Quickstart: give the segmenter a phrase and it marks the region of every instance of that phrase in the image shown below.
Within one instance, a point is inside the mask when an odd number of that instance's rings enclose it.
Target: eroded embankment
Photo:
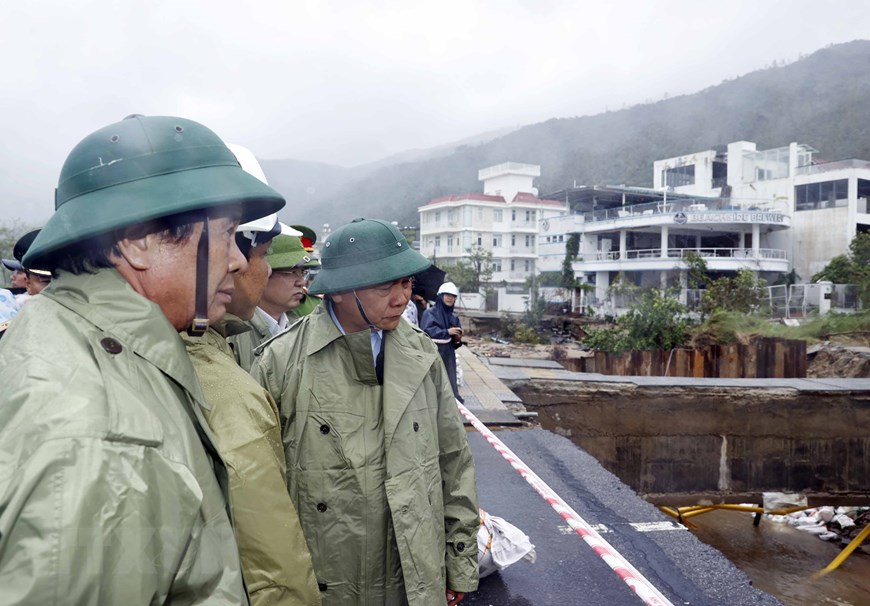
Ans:
[[[537,411],[542,426],[570,438],[639,493],[749,493],[775,490],[816,493],[867,493],[870,480],[870,391],[842,389],[799,390],[781,386],[760,387],[757,380],[743,387],[739,381],[726,386],[642,385],[629,382],[592,382],[533,379],[506,383],[520,396],[528,409]]]

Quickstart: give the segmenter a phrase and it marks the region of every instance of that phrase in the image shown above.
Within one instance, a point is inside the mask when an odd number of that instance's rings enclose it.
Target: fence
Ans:
[[[780,285],[768,287],[769,301],[772,315],[785,318],[802,317],[820,312],[823,300],[829,301],[825,311],[829,310],[841,312],[855,311],[860,309],[859,290],[858,285],[846,284],[836,284],[828,285],[830,292],[826,293],[821,284],[795,284],[790,286]]]
[[[564,363],[571,371],[630,376],[662,376],[708,378],[806,378],[807,362],[805,341],[773,338],[759,338],[748,344],[710,345],[702,348],[665,350],[635,350],[618,354],[596,351],[592,357],[567,359]]]

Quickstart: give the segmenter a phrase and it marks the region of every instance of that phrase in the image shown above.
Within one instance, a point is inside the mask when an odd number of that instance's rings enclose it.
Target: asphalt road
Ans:
[[[495,434],[590,525],[605,525],[604,538],[675,605],[781,606],[777,599],[752,587],[748,578],[716,550],[702,543],[686,530],[638,531],[631,523],[673,522],[599,465],[597,461],[568,440],[542,429],[500,430]],[[481,580],[479,591],[466,597],[463,605],[512,606],[578,605],[632,606],[644,603],[608,566],[476,431],[471,431],[468,438],[477,466],[480,506],[491,514],[505,519],[523,530],[536,546],[537,560],[534,564],[523,561]]]

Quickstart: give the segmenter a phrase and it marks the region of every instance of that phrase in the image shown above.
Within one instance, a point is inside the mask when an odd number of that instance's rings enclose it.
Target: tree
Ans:
[[[849,284],[853,283],[854,275],[854,266],[848,255],[837,255],[831,259],[825,267],[819,272],[813,275],[811,279],[813,283],[821,281],[829,281],[838,284]]]
[[[870,303],[870,233],[859,233],[850,242],[848,254],[835,256],[825,267],[822,271],[812,276],[812,281],[817,282],[821,280],[825,280],[838,284],[853,284],[857,285],[861,302],[866,308]]]
[[[573,267],[573,263],[577,258],[579,254],[579,234],[571,234],[566,243],[566,252],[562,267],[562,287],[571,289],[577,286],[576,279]]]
[[[594,349],[615,353],[627,350],[654,349],[671,349],[682,346],[688,340],[687,329],[689,322],[686,309],[672,293],[652,289],[643,292],[638,301],[631,306],[628,312],[618,319],[616,327],[608,329],[590,330],[584,344]]]
[[[471,292],[479,292],[482,285],[490,280],[493,272],[492,261],[492,252],[478,245],[465,250],[469,256],[460,260],[452,265],[441,266],[448,273],[448,279],[456,284],[460,291]]]
[[[711,282],[704,292],[701,302],[701,312],[706,315],[718,310],[749,314],[758,311],[766,295],[765,289],[768,283],[762,279],[758,279],[754,273],[746,269],[740,269],[735,278],[725,276]]]
[[[687,287],[691,289],[699,289],[704,287],[709,279],[707,262],[702,256],[694,252],[687,252],[683,258],[683,262],[687,270]]]

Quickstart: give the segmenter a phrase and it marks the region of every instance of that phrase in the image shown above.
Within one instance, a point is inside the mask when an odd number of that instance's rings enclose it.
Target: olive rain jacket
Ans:
[[[289,484],[311,552],[325,605],[394,605],[431,606],[444,603],[446,587],[462,592],[475,591],[478,581],[476,536],[479,528],[474,466],[463,426],[444,368],[428,336],[404,322],[385,335],[385,366],[383,387],[377,382],[368,330],[343,336],[335,325],[325,304],[261,347],[252,373],[276,400],[281,414]]]
[[[228,335],[248,331],[247,323],[230,315],[200,337],[181,334],[201,383],[208,406],[203,412],[215,438],[217,447],[228,468],[230,494],[242,568],[252,606],[316,606],[320,604],[320,595],[314,575],[310,556],[295,509],[287,490],[285,461],[277,408],[271,397],[252,377],[237,365],[226,339]]]
[[[254,362],[254,350],[272,336],[266,321],[261,315],[261,310],[255,310],[251,320],[244,322],[250,330],[231,334],[227,339],[237,363],[242,368],[247,372],[250,372]]]
[[[200,387],[179,335],[155,304],[136,293],[114,269],[103,269],[94,274],[76,276],[64,273],[20,312],[0,344],[0,547],[0,604],[246,604],[236,543],[226,505],[226,470],[212,443],[199,407],[205,406]]]

